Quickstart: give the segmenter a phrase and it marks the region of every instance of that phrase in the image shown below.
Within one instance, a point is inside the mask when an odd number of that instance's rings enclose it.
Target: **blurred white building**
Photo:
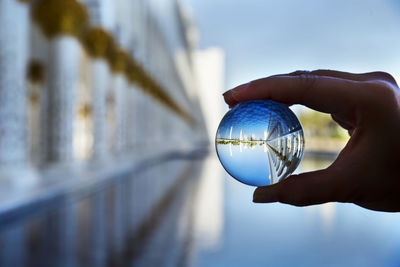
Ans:
[[[218,117],[219,107],[200,108],[208,101],[214,101],[212,90],[220,92],[222,85],[223,65],[221,52],[204,52],[205,62],[196,51],[195,25],[177,0],[152,1],[142,0],[0,0],[0,245],[4,245],[0,251],[0,266],[61,266],[100,266],[109,264],[119,267],[124,256],[146,229],[146,223],[152,224],[157,215],[189,179],[192,169],[187,166],[190,158],[197,156],[207,140],[206,123],[210,133]],[[207,68],[215,63],[217,73],[203,73],[200,68]],[[207,91],[199,91],[205,83],[202,79],[207,79]],[[180,158],[180,163],[167,163]],[[210,116],[213,108],[215,117]]]
[[[200,102],[202,111],[206,122],[207,131],[209,140],[213,144],[218,126],[223,116],[226,105],[223,101],[222,92],[223,94],[225,79],[225,57],[224,52],[221,48],[215,47],[214,47],[203,50],[198,50],[194,52],[194,66],[196,70],[198,89],[198,98]]]

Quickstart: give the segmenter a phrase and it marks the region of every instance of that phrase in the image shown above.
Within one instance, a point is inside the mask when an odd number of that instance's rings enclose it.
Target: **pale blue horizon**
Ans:
[[[220,47],[225,51],[226,59],[226,83],[225,90],[250,80],[274,74],[290,72],[295,70],[330,69],[336,69],[353,72],[365,72],[378,70],[389,72],[399,81],[400,77],[400,4],[394,0],[350,0],[325,1],[313,0],[308,1],[282,0],[249,0],[245,1],[233,0],[221,0],[217,1],[203,0],[181,0],[191,7],[194,19],[199,31],[200,39],[199,48],[206,48],[214,46]]]

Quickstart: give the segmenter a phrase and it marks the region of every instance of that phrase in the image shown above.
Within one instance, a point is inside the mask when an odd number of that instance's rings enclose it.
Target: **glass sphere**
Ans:
[[[302,126],[296,116],[288,107],[283,104],[268,100],[255,100],[238,104],[228,112],[223,118],[218,128],[215,141],[217,153],[220,161],[227,172],[236,179],[243,183],[254,186],[267,186],[278,182],[289,176],[297,167],[302,159],[304,148],[304,138]]]

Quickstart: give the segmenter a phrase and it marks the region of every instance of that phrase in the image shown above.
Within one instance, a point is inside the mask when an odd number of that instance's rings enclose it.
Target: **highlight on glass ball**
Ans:
[[[219,159],[226,171],[237,180],[248,185],[257,186],[267,186],[278,182],[289,176],[298,166],[302,158],[304,150],[304,138],[302,126],[296,116],[286,105],[270,100],[255,100],[238,104],[225,115],[219,125],[216,136],[216,148]]]

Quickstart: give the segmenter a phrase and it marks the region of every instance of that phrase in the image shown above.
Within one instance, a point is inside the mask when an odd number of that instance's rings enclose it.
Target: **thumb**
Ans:
[[[282,181],[276,184],[264,187],[258,187],[255,191],[253,197],[253,202],[258,203],[264,203],[279,202],[299,206],[304,206],[324,203],[334,201],[346,202],[348,185],[344,183],[345,179],[332,170],[327,169],[304,173],[297,175],[293,175]]]

